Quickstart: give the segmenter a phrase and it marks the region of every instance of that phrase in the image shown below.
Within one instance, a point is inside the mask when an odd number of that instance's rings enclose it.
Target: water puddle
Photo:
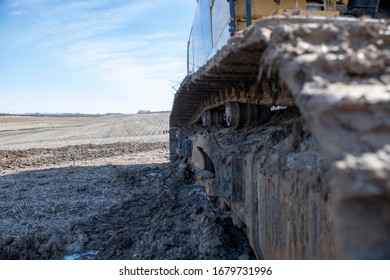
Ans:
[[[84,253],[77,253],[70,255],[64,257],[64,260],[93,260],[94,258],[98,253],[98,251],[92,250],[91,250]]]

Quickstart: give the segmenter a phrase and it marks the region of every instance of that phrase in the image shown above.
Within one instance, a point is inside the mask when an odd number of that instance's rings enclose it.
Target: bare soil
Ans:
[[[168,113],[158,115],[128,116],[75,120],[45,119],[46,127],[37,131],[36,127],[37,119],[31,118],[24,122],[19,120],[12,125],[0,116],[0,259],[225,259],[254,258],[243,231],[233,226],[229,218],[204,196],[195,184],[193,175],[181,161],[170,163],[168,159],[168,136],[164,132],[167,128]],[[47,133],[55,130],[59,137],[46,138]],[[60,139],[65,133],[72,144]],[[67,122],[66,127],[58,126],[58,122]],[[11,136],[16,139],[15,143],[9,142]],[[88,130],[90,135],[79,133]],[[100,130],[93,129],[98,124]],[[93,139],[88,144],[87,138]],[[111,126],[111,134],[107,132]]]

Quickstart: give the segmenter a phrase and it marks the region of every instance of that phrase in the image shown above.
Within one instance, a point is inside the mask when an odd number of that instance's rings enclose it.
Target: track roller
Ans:
[[[242,104],[235,102],[225,104],[225,120],[228,127],[236,128],[243,127],[247,127],[251,125],[256,122],[259,123],[264,123],[268,121],[271,114],[270,107],[266,106],[259,105],[253,104]]]
[[[238,128],[240,125],[241,120],[240,111],[240,104],[236,102],[231,102],[233,103],[227,103],[225,106],[225,119],[227,126],[235,128]]]

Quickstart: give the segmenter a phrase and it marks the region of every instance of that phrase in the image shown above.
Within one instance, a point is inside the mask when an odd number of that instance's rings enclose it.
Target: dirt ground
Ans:
[[[100,136],[105,134],[90,128],[91,120],[81,125],[92,134],[77,136],[81,126],[76,122],[66,128],[67,137],[81,144],[69,146],[53,137],[45,149],[39,141],[39,132],[46,136],[49,129],[38,132],[29,125],[21,132],[18,127],[3,129],[0,122],[0,136],[23,133],[23,144],[19,143],[20,149],[15,149],[13,143],[4,143],[8,138],[1,137],[0,164],[0,259],[250,259],[254,257],[243,231],[233,226],[226,214],[221,213],[214,203],[206,198],[195,184],[193,174],[189,172],[186,165],[179,161],[170,164],[168,157],[168,138],[164,133],[167,123],[158,118],[136,116],[139,122],[150,123],[150,128],[136,135],[117,124],[114,135],[131,140],[112,143],[114,139],[105,139]],[[118,116],[106,119],[108,124],[116,123]],[[94,119],[92,125],[100,123],[101,128],[105,126],[101,119]],[[144,141],[155,131],[152,141]],[[83,141],[89,137],[94,140],[87,144]],[[120,117],[127,127],[126,118]],[[127,117],[127,121],[131,123],[134,119]],[[32,138],[27,142],[29,133]]]
[[[169,127],[169,114],[165,113],[143,115],[145,114],[128,115],[93,117],[37,117],[15,116],[0,116],[0,150],[24,150],[34,148],[38,148],[49,149],[63,147],[83,145],[94,145],[111,144],[124,142],[127,143],[152,142],[167,141],[167,135],[166,131]]]

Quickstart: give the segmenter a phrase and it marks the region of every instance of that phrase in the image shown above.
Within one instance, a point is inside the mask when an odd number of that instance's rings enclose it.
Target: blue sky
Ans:
[[[42,0],[0,0],[0,113],[26,113],[30,112],[53,113],[71,112],[88,113],[105,113],[110,112],[135,113],[139,110],[170,110],[172,105],[174,90],[185,75],[186,69],[186,46],[196,7],[196,0]]]

